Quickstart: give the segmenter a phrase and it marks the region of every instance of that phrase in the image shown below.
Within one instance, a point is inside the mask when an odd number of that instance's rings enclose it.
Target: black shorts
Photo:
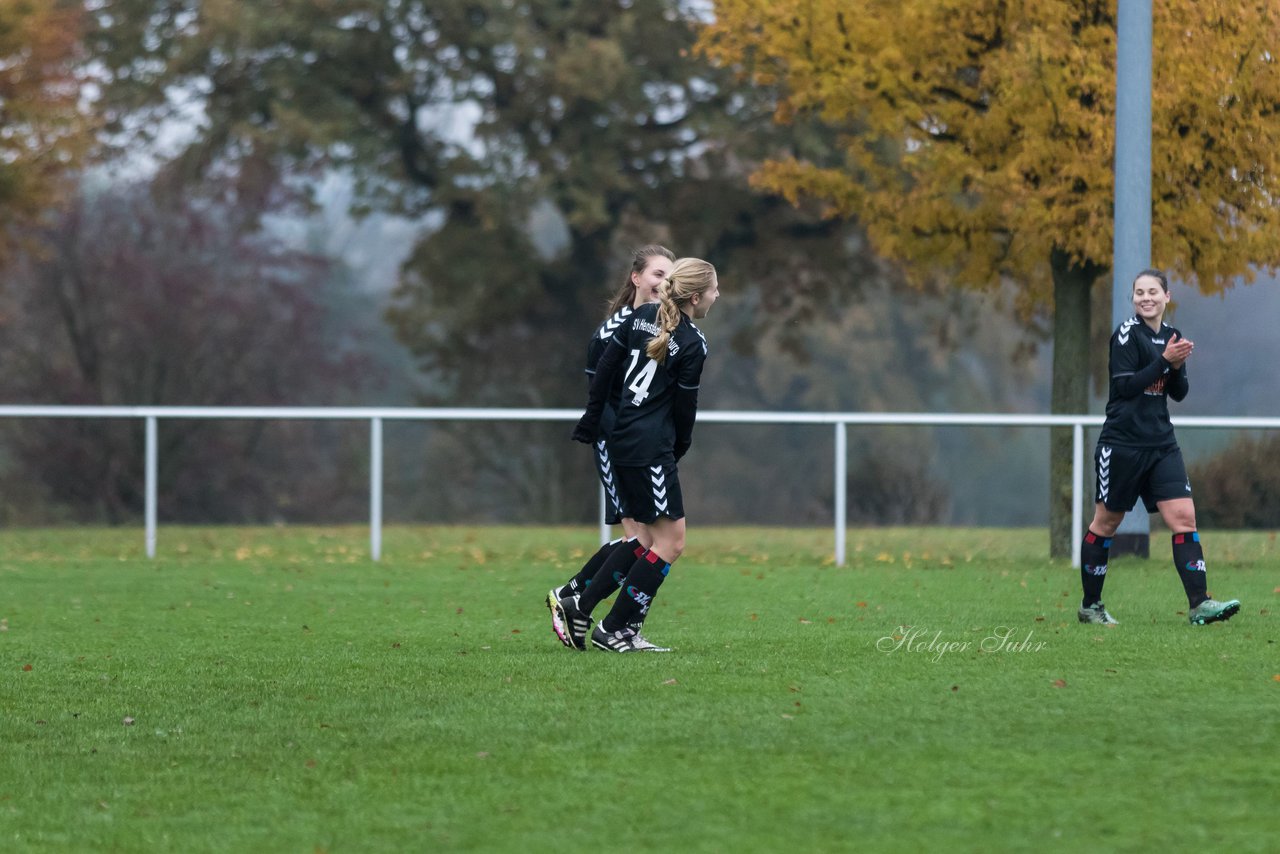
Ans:
[[[674,520],[684,518],[683,500],[679,482],[677,466],[673,463],[642,467],[614,466],[614,472],[622,504],[630,517],[641,523],[650,524],[660,516],[665,516]]]
[[[1114,512],[1127,512],[1133,509],[1140,496],[1148,513],[1157,512],[1157,502],[1180,498],[1191,498],[1192,492],[1181,452],[1177,445],[1163,448],[1139,448],[1104,445],[1100,442],[1095,449],[1095,474],[1096,480],[1095,501],[1103,503],[1107,510]]]
[[[605,439],[601,439],[596,442],[593,450],[598,476],[605,493],[605,523],[609,525],[618,525],[623,517],[630,517],[623,509],[612,464]]]

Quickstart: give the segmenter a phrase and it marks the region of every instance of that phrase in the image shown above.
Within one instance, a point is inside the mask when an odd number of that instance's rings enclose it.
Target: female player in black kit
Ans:
[[[601,418],[601,436],[595,443],[593,456],[606,498],[606,524],[622,525],[624,536],[601,546],[572,578],[562,585],[549,591],[546,602],[551,614],[553,631],[565,646],[573,646],[555,604],[562,598],[581,593],[591,584],[596,584],[605,598],[617,588],[633,561],[651,545],[647,530],[632,519],[621,506],[607,442],[622,395],[622,383],[615,383]],[[651,243],[636,250],[626,282],[611,301],[605,318],[592,336],[587,349],[586,371],[589,385],[596,372],[596,366],[614,334],[640,306],[658,300],[658,288],[668,275],[675,260],[674,253],[662,246]]]
[[[602,414],[616,376],[622,376],[623,397],[608,443],[624,508],[648,531],[651,546],[631,563],[611,611],[592,629],[590,613],[603,597],[601,587],[593,582],[582,593],[559,600],[556,606],[572,646],[583,649],[589,631],[592,645],[611,652],[668,651],[647,641],[636,628],[648,612],[660,585],[684,549],[686,529],[677,463],[691,446],[700,379],[707,352],[706,340],[692,321],[705,317],[719,296],[715,267],[699,258],[679,258],[659,290],[660,303],[641,306],[613,336],[597,366],[586,411],[572,433],[575,440],[594,444],[599,436]]]
[[[1077,616],[1082,623],[1117,625],[1101,601],[1111,539],[1125,514],[1142,498],[1148,512],[1158,511],[1171,531],[1174,563],[1188,598],[1190,623],[1200,625],[1229,619],[1241,608],[1238,600],[1218,601],[1208,596],[1204,559],[1196,524],[1191,488],[1169,418],[1167,398],[1181,402],[1189,390],[1185,364],[1195,345],[1162,320],[1171,295],[1165,273],[1151,269],[1140,272],[1132,285],[1135,316],[1123,322],[1111,337],[1109,363],[1110,389],[1105,421],[1094,453],[1097,483],[1095,515],[1084,537],[1081,553],[1082,604]]]

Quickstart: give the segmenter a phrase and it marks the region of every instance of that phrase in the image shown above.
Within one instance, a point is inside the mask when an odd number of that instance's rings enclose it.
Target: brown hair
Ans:
[[[606,315],[611,316],[622,308],[631,306],[635,299],[636,289],[632,276],[643,272],[647,267],[650,260],[655,257],[662,257],[673,263],[676,259],[674,253],[659,244],[650,244],[641,247],[634,252],[630,273],[626,276],[626,282],[610,302]]]
[[[1139,273],[1135,277],[1131,286],[1131,291],[1136,285],[1137,280],[1143,277],[1151,277],[1157,279],[1165,293],[1169,293],[1169,286],[1166,274],[1162,270],[1151,268],[1143,270]]]

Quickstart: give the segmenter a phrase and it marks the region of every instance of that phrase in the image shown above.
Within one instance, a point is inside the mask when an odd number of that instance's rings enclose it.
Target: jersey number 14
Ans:
[[[626,372],[624,381],[627,391],[633,394],[631,405],[639,406],[649,395],[649,388],[656,374],[658,363],[649,357],[637,368],[641,355],[641,351],[634,348],[631,352],[631,362]]]

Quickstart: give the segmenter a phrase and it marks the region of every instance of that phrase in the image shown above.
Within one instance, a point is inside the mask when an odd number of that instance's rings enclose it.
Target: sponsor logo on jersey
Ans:
[[[633,323],[633,328],[644,332],[655,337],[663,331],[658,325],[637,317]],[[668,354],[673,357],[679,353],[680,348],[673,335],[668,340]]]

